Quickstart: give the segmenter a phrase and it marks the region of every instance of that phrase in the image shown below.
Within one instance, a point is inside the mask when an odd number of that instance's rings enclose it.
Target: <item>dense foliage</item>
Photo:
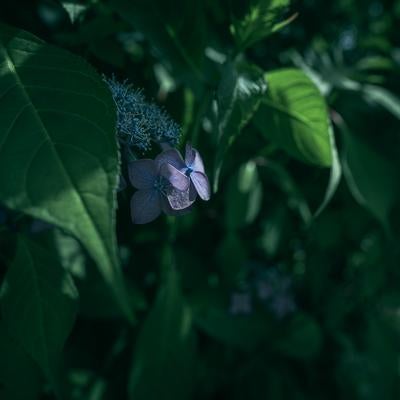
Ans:
[[[0,5],[0,400],[62,399],[80,400],[289,399],[397,399],[400,395],[400,273],[399,265],[400,175],[400,1],[394,0],[137,0],[5,0]]]

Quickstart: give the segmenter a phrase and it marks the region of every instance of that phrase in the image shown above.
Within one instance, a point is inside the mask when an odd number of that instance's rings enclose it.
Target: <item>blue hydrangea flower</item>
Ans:
[[[117,110],[117,133],[121,143],[134,147],[143,152],[151,149],[152,142],[163,143],[167,143],[172,146],[178,145],[180,134],[180,126],[162,109],[153,103],[148,103],[140,90],[136,90],[126,82],[120,83],[114,77],[110,78],[104,78],[111,91]]]
[[[209,181],[207,177],[202,159],[198,151],[189,144],[186,144],[185,160],[183,160],[179,152],[175,149],[171,149],[164,151],[162,157],[164,162],[169,163],[189,177],[190,181],[189,194],[190,199],[195,200],[197,194],[204,200],[209,200],[211,193]]]
[[[137,190],[132,197],[131,202],[131,213],[132,219],[135,224],[144,224],[152,221],[158,217],[162,211],[168,215],[179,215],[189,208],[193,202],[189,198],[189,186],[190,182],[188,177],[169,163],[164,162],[163,152],[155,160],[147,159],[136,160],[130,163],[128,168],[130,182]]]

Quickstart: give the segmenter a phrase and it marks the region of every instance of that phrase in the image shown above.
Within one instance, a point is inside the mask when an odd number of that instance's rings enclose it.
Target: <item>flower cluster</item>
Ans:
[[[251,276],[250,281],[246,290],[232,293],[229,310],[232,315],[241,315],[251,314],[253,307],[253,303],[256,299],[260,303],[270,312],[276,317],[280,319],[290,314],[297,309],[294,300],[292,290],[292,283],[291,279],[276,268],[262,268],[257,265],[253,272],[253,276]]]
[[[296,307],[292,292],[292,281],[290,277],[286,275],[276,268],[270,268],[258,273],[254,282],[256,293],[259,300],[278,318],[282,318],[296,310]]]
[[[174,146],[178,144],[180,133],[180,127],[163,109],[152,103],[148,103],[140,90],[133,89],[126,81],[122,83],[117,81],[115,77],[109,78],[104,77],[105,82],[107,83],[111,91],[117,110],[117,134],[121,143],[137,149],[142,152],[147,151],[151,149],[152,142]]]
[[[179,152],[173,148],[168,149],[160,153],[154,160],[148,159],[133,160],[128,166],[130,182],[137,190],[131,198],[131,214],[133,222],[137,224],[144,224],[153,221],[163,212],[168,215],[179,215],[188,211],[198,195],[204,200],[210,200],[210,187],[208,179],[205,173],[203,162],[198,151],[189,144],[186,147],[185,159],[183,160]]]

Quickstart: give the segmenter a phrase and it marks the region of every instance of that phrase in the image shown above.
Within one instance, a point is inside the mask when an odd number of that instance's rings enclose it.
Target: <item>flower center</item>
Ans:
[[[193,169],[191,167],[187,167],[186,172],[185,170],[185,175],[189,177],[190,175],[193,171]]]
[[[170,182],[162,176],[158,176],[154,183],[154,189],[155,189],[160,193],[164,195],[168,194],[167,193],[167,189],[170,184]]]

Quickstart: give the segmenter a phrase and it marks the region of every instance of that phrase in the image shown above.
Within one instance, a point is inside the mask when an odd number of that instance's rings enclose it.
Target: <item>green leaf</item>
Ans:
[[[344,134],[345,148],[343,159],[343,170],[346,181],[351,192],[358,203],[369,210],[382,224],[388,234],[390,231],[389,215],[397,199],[398,176],[395,166],[391,163],[389,159],[385,158],[368,145],[353,134],[343,122],[339,126]]]
[[[397,118],[400,119],[400,99],[394,95],[394,94],[382,87],[373,85],[365,85],[361,87],[362,93],[367,100],[380,105]]]
[[[321,329],[316,321],[310,315],[297,313],[290,321],[287,325],[285,331],[281,333],[281,337],[274,343],[274,347],[279,351],[284,354],[291,357],[303,359],[307,359],[315,357],[321,351],[323,337]]]
[[[257,167],[254,161],[250,161],[240,167],[239,171],[230,179],[226,196],[225,221],[227,228],[232,230],[239,229],[252,223],[255,219],[260,211],[262,198],[262,186],[257,173]]]
[[[112,299],[112,293],[108,290],[105,282],[102,278],[95,266],[89,259],[76,239],[59,230],[54,230],[52,239],[57,251],[57,256],[62,266],[71,273],[79,293],[79,315],[92,319],[107,318],[118,319],[123,318],[121,310]],[[130,302],[130,306],[133,312],[146,308],[146,303],[143,294],[129,281],[127,281],[128,297]]]
[[[242,20],[234,19],[233,23],[230,28],[231,32],[234,37],[238,47],[239,51],[241,51],[281,29],[291,22],[297,15],[293,15],[286,19],[282,19],[287,9],[290,4],[290,0],[252,0],[248,10]]]
[[[0,201],[8,207],[26,213],[62,228],[79,239],[98,266],[104,278],[114,293],[126,315],[130,317],[116,249],[115,226],[115,210],[116,206],[115,191],[119,174],[118,151],[115,134],[115,108],[110,92],[95,71],[82,59],[58,48],[46,44],[37,38],[23,31],[0,25],[0,105],[2,112],[0,119]]]
[[[334,137],[333,129],[330,123],[329,126],[329,133],[331,145],[331,149],[332,155],[331,154],[332,162],[329,181],[324,197],[323,201],[314,214],[314,219],[318,217],[325,209],[332,199],[339,185],[342,175],[342,169]]]
[[[248,122],[255,112],[266,89],[266,85],[262,72],[258,67],[239,61],[233,62],[229,61],[225,65],[222,72],[222,78],[218,89],[216,102],[215,106],[217,139],[217,146],[214,171],[214,192],[218,191],[219,180],[224,157],[227,151],[239,133]]]
[[[138,337],[134,353],[133,364],[129,380],[129,397],[133,400],[145,400],[171,399],[178,400],[191,398],[194,361],[195,339],[192,328],[192,320],[191,311],[185,303],[179,285],[178,277],[175,270],[170,269],[165,282],[160,289],[154,305],[147,318]]]
[[[40,371],[35,363],[15,340],[11,337],[7,331],[4,321],[0,321],[0,398],[3,400],[37,400],[41,387]],[[23,384],[20,383],[23,378]]]
[[[189,85],[204,80],[202,66],[205,59],[205,34],[207,30],[204,25],[206,20],[203,2],[199,1],[189,2],[185,0],[138,0],[134,1],[124,0],[114,0],[109,2],[109,7],[116,12],[145,36],[162,60],[169,66],[174,68],[178,78],[186,81]]]
[[[256,126],[266,137],[286,151],[292,156],[302,161],[320,166],[327,167],[332,166],[332,155],[331,140],[329,132],[330,127],[326,104],[318,89],[303,71],[295,69],[281,69],[267,73],[265,78],[268,83],[268,90],[254,118]]]
[[[231,315],[229,309],[229,302],[224,297],[220,287],[216,290],[204,289],[195,294],[191,301],[195,317],[195,322],[198,327],[209,336],[226,345],[245,351],[252,351],[262,344],[269,341],[273,341],[276,334],[273,322],[264,312],[255,312],[249,315]]]
[[[66,0],[61,2],[62,5],[67,12],[72,23],[74,23],[83,15],[87,8],[87,6],[86,5],[78,4],[76,1],[72,0]]]
[[[216,257],[221,273],[222,282],[228,286],[235,287],[240,282],[242,282],[247,271],[245,267],[245,261],[247,257],[246,249],[242,239],[236,232],[228,231],[217,248],[217,252]]]
[[[58,364],[64,343],[67,338],[74,323],[77,310],[77,304],[78,294],[72,279],[68,273],[60,264],[55,255],[50,253],[29,239],[22,236],[18,239],[16,256],[6,275],[2,289],[1,302],[1,309],[5,324],[10,334],[39,365],[51,383],[55,384],[55,369]]]

